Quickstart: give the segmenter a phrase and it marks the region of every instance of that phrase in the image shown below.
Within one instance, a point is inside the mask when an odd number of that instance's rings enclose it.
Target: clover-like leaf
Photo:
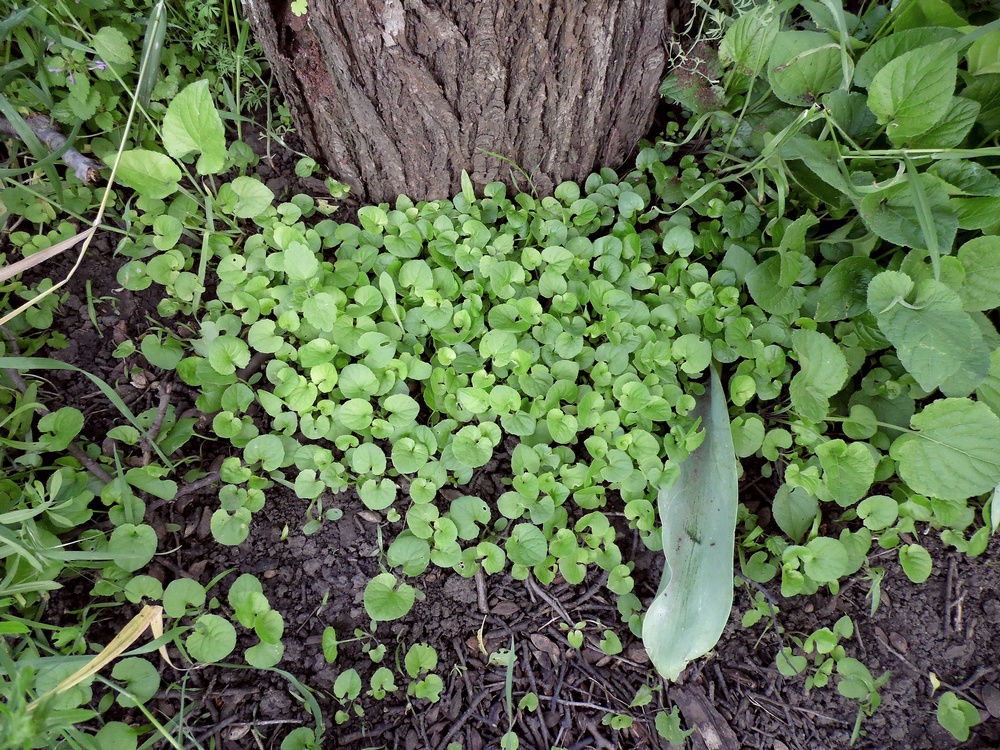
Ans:
[[[413,605],[417,590],[404,582],[400,582],[390,573],[384,573],[377,576],[367,584],[363,598],[365,608],[371,618],[376,621],[387,621],[399,619],[409,612]]]

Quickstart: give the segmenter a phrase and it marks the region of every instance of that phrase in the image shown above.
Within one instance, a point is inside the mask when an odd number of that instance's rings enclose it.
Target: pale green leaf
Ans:
[[[829,399],[843,387],[848,375],[847,361],[839,346],[826,334],[809,330],[795,330],[792,335],[792,343],[799,365],[799,371],[792,379],[789,388],[793,408],[800,416],[813,421],[821,421],[826,417],[829,406]]]
[[[966,243],[958,250],[958,258],[965,270],[965,282],[959,291],[965,311],[987,311],[1000,307],[1000,237],[993,235],[987,235],[974,238]]]
[[[865,195],[858,206],[859,211],[866,224],[882,238],[892,243],[912,248],[927,248],[927,243],[917,213],[913,192],[910,185],[904,182],[886,189]],[[958,227],[959,221],[944,186],[931,175],[919,174],[919,180],[936,230],[938,251],[942,255],[948,254],[951,250]]]
[[[912,431],[901,435],[892,444],[889,455],[898,462],[898,475],[916,492],[945,500],[962,500],[992,491],[1000,482],[1000,418],[985,405],[963,398],[949,398],[933,402],[911,419]]]
[[[802,106],[816,102],[822,94],[838,88],[844,81],[839,44],[827,33],[812,31],[784,31],[777,35],[768,64],[768,79],[775,95],[785,103]]]
[[[915,284],[905,273],[887,270],[873,279],[869,286],[868,299],[869,308],[876,317],[880,330],[895,347],[903,365],[924,390],[930,391],[940,386],[961,370],[980,371],[984,378],[989,366],[983,361],[988,355],[977,325],[962,307],[962,301],[958,294],[942,283],[927,278]]]
[[[708,391],[700,397],[694,413],[702,418],[707,433],[703,444],[681,463],[678,478],[670,487],[660,487],[658,499],[665,564],[659,591],[644,619],[642,634],[644,644],[656,669],[666,679],[675,680],[690,661],[703,655],[715,646],[728,620],[733,600],[733,556],[738,497],[736,462],[724,389],[713,367]]]
[[[945,149],[958,147],[963,142],[975,123],[981,108],[979,103],[963,97],[955,96],[952,100],[946,113],[942,120],[921,135],[908,138],[893,138],[890,130],[890,139],[896,145],[916,149]]]
[[[761,73],[769,58],[780,28],[780,19],[772,5],[760,5],[741,14],[730,26],[720,43],[719,56],[724,63],[731,63],[740,69],[745,74],[755,77]]]
[[[959,33],[952,29],[940,27],[925,27],[899,31],[876,41],[866,50],[857,63],[854,76],[854,83],[865,88],[869,86],[877,73],[888,63],[905,53],[957,37]]]
[[[199,175],[216,174],[222,171],[226,155],[225,133],[221,119],[213,103],[207,80],[203,79],[187,86],[171,101],[163,118],[162,135],[164,147],[177,160],[193,154],[201,154],[196,166]]]
[[[909,544],[901,547],[899,551],[899,560],[904,572],[913,583],[922,583],[926,581],[932,571],[932,559],[927,550],[918,544]]]
[[[120,181],[144,197],[156,200],[165,198],[177,191],[181,174],[181,170],[174,161],[164,154],[144,149],[132,149],[122,153],[116,174]]]
[[[773,517],[778,526],[792,541],[797,542],[809,531],[819,510],[819,504],[817,499],[802,487],[790,488],[787,484],[783,484],[776,494],[772,504],[772,511]]]
[[[815,450],[823,468],[826,489],[832,500],[842,507],[848,507],[864,497],[873,482],[876,464],[871,452],[863,443],[857,442],[848,444],[838,438],[817,446]]]
[[[924,133],[944,118],[950,106],[954,92],[957,72],[957,55],[952,51],[950,40],[908,52],[890,61],[875,75],[869,90],[868,104],[880,124],[887,125],[887,131],[895,142]]]
[[[275,197],[274,193],[259,180],[248,176],[238,176],[229,184],[238,198],[232,213],[237,217],[242,218],[252,218],[263,214],[271,204]]]
[[[805,291],[799,286],[785,286],[780,283],[781,273],[781,256],[775,255],[762,262],[747,274],[746,279],[747,288],[757,305],[769,313],[780,315],[796,314],[802,307],[805,297]]]
[[[119,30],[108,25],[99,29],[97,33],[91,38],[91,43],[101,61],[113,66],[127,66],[125,70],[131,67],[134,62],[134,53],[131,45],[125,35]]]
[[[1000,30],[995,30],[977,39],[970,47],[966,54],[969,72],[974,75],[991,74],[1000,73]]]

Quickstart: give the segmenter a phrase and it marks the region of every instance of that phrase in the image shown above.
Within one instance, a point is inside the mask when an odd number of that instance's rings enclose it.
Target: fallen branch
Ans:
[[[24,121],[41,143],[47,147],[51,152],[55,152],[67,145],[67,139],[52,122],[48,116],[35,114],[25,117]],[[98,180],[100,164],[84,156],[70,145],[61,156],[64,163],[72,169],[75,175],[82,183],[86,184]],[[12,123],[5,118],[0,117],[0,132],[14,137],[24,141]]]

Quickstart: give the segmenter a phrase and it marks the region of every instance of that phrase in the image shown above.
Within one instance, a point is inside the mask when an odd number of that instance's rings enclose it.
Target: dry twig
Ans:
[[[52,152],[60,151],[67,143],[67,139],[52,122],[48,116],[36,114],[25,117],[24,121],[41,143]],[[63,162],[72,169],[76,177],[85,185],[98,180],[100,164],[82,155],[79,151],[72,147],[68,147],[62,155]],[[5,118],[0,117],[0,133],[6,134],[22,140],[21,136],[13,125]]]

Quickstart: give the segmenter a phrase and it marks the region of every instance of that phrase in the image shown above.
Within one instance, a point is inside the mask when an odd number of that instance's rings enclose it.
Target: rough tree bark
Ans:
[[[244,0],[249,20],[269,60],[307,149],[365,200],[390,201],[402,192],[417,200],[450,197],[458,191],[461,171],[467,169],[477,186],[499,178],[510,183],[511,165],[487,153],[499,154],[530,173],[536,190],[545,195],[563,180],[581,180],[596,167],[620,165],[651,126],[666,62],[665,38],[690,12],[690,0],[308,0],[308,13],[300,18],[291,13],[288,0]]]

